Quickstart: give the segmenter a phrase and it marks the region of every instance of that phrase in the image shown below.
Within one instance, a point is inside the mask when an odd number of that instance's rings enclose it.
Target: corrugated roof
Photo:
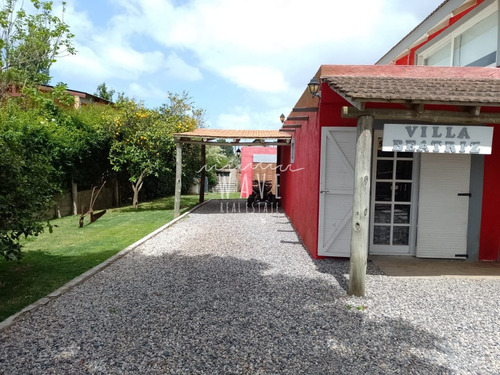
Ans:
[[[500,69],[492,68],[428,67],[424,66],[325,66],[322,70],[322,78],[332,89],[351,103],[372,102],[419,102],[460,105],[500,106]]]
[[[174,134],[177,138],[186,137],[193,138],[193,137],[217,139],[219,138],[228,139],[287,139],[291,138],[291,136],[278,130],[236,130],[218,129],[214,129],[198,128],[193,131],[189,132],[179,133]]]

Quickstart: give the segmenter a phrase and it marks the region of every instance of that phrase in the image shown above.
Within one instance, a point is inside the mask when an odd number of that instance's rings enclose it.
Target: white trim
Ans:
[[[450,42],[450,62],[449,66],[453,66],[454,42],[456,37],[463,33],[499,9],[498,1],[494,1],[462,23],[457,26],[457,24],[451,26],[440,35],[435,38],[424,45],[415,52],[416,60],[416,65],[424,65],[424,60]],[[456,22],[460,24],[460,21]],[[498,47],[497,52],[498,54]]]
[[[375,63],[377,65],[386,65],[394,62],[405,54],[405,51],[408,51],[420,42],[424,37],[428,37],[426,33],[440,23],[445,19],[449,18],[453,11],[464,4],[464,0],[448,0],[447,2],[441,5],[433,12],[421,23]]]

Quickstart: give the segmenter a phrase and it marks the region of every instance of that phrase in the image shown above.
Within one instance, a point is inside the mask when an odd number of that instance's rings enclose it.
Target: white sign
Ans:
[[[493,127],[478,126],[448,125],[430,125],[408,124],[384,124],[384,132],[382,150],[392,152],[414,152],[437,153],[478,154],[491,154],[492,150],[492,145]]]

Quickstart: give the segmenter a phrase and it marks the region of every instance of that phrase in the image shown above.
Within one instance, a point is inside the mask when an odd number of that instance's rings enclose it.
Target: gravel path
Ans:
[[[367,282],[367,299],[346,297],[348,260],[313,261],[302,246],[287,219],[282,213],[221,213],[219,203],[214,200],[170,228],[164,231],[73,290],[23,317],[0,333],[0,374],[393,374],[500,374],[500,281],[444,278],[389,278],[369,263]]]

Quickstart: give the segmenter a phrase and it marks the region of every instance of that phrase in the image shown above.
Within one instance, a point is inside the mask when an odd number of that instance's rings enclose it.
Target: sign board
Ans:
[[[491,154],[492,148],[493,127],[478,126],[450,125],[431,125],[409,124],[384,124],[384,130],[382,150],[392,152],[413,152],[436,153],[477,154]]]
[[[277,163],[277,154],[253,154],[253,162],[256,163]]]

